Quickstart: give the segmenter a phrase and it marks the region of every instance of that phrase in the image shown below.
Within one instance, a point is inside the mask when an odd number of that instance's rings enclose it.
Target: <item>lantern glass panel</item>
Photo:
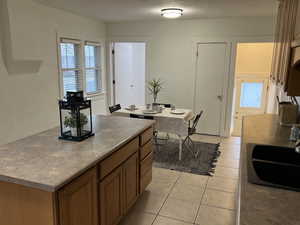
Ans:
[[[60,138],[70,140],[77,141],[81,141],[89,137],[94,135],[92,131],[92,127],[91,104],[91,100],[87,100],[83,98],[83,92],[67,92],[67,100],[60,100],[59,103],[60,112],[61,126],[61,134]]]
[[[66,135],[76,137],[80,137],[85,135],[91,132],[90,110],[88,107],[87,109],[83,109],[78,111],[73,112],[70,110],[62,110],[63,128],[63,133]]]

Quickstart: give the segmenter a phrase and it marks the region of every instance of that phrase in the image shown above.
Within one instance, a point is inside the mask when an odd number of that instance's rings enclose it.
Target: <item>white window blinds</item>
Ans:
[[[98,42],[75,40],[76,39],[61,38],[59,43],[60,65],[60,75],[61,93],[62,97],[65,96],[67,91],[78,91],[83,90],[87,94],[96,94],[102,92],[102,79],[101,62],[102,58],[101,53],[101,46]]]
[[[86,92],[89,94],[95,93],[101,91],[101,57],[100,59],[101,52],[101,48],[99,43],[90,42],[86,42],[84,50],[85,54],[85,62],[86,88]]]
[[[63,91],[64,96],[66,96],[66,92],[69,91],[78,91],[82,89],[82,82],[80,66],[80,56],[79,58],[80,52],[80,45],[71,41],[71,39],[69,42],[65,39],[64,38],[60,44],[61,71],[62,75]]]

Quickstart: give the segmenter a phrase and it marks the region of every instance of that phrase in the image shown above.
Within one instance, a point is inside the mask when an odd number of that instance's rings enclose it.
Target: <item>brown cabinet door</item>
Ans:
[[[122,178],[123,176],[122,167],[119,167],[105,178],[100,184],[100,211],[101,225],[117,225],[120,221],[123,215],[123,192],[122,183],[123,179]]]
[[[138,153],[136,153],[133,155],[124,163],[123,168],[123,172],[124,192],[124,212],[127,213],[127,212],[133,205],[136,201],[139,195],[139,160]]]
[[[60,225],[98,225],[98,210],[97,206],[98,202],[97,191],[97,178],[96,169],[91,169],[75,180],[66,186],[58,192],[59,203]]]
[[[145,159],[141,161],[140,166],[140,178],[141,176],[140,185],[140,193],[142,193],[151,182],[152,180],[152,172],[153,156],[153,152],[151,152]]]

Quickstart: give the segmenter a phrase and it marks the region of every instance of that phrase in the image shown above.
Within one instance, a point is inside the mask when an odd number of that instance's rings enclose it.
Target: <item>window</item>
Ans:
[[[86,92],[89,94],[93,93],[98,92],[101,90],[101,77],[99,64],[100,62],[100,46],[92,43],[87,42],[85,45],[85,50],[84,48],[85,56],[85,64],[86,84]]]
[[[83,90],[87,94],[95,94],[101,92],[102,89],[101,84],[101,47],[99,43],[85,42],[84,46],[82,41],[62,38],[60,42],[60,75],[61,91],[61,95],[66,96],[66,91],[76,91]]]
[[[79,46],[77,43],[65,42],[61,42],[60,44],[61,56],[61,69],[63,85],[63,93],[65,97],[67,91],[77,91],[81,89],[81,74],[79,60]]]
[[[262,82],[243,82],[242,85],[241,90],[240,107],[253,108],[260,108],[262,104],[263,89],[264,85]]]

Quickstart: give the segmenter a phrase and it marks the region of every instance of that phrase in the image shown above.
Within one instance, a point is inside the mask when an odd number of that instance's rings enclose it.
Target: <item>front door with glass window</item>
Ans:
[[[242,127],[242,120],[243,116],[250,115],[260,114],[264,114],[266,109],[267,94],[268,86],[268,78],[236,78],[236,99],[235,106],[234,123],[234,127],[232,135],[236,136],[240,136]]]

